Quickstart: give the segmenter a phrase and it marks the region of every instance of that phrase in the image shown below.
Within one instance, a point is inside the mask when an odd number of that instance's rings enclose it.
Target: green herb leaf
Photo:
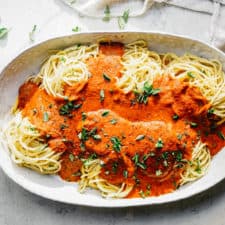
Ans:
[[[123,175],[126,179],[128,176],[128,171],[126,170],[123,171]]]
[[[62,106],[61,106],[59,110],[59,114],[65,116],[72,117],[72,111],[77,109],[81,108],[82,104],[74,104],[74,102],[72,101],[68,101]]]
[[[115,124],[117,123],[117,119],[112,119],[111,118],[110,123],[114,125]]]
[[[159,169],[160,170],[156,170],[155,174],[157,175],[155,176],[159,176],[162,175],[162,171]]]
[[[92,161],[98,158],[97,154],[95,153],[94,153],[90,155],[89,156],[87,159],[83,160],[83,164],[86,165],[91,161]]]
[[[105,94],[103,89],[101,89],[99,95],[100,93],[100,102],[103,102],[105,97]]]
[[[75,158],[75,156],[71,153],[70,155],[69,153],[69,158],[71,162],[73,162]]]
[[[88,139],[88,133],[86,129],[84,128],[82,128],[82,130],[78,135],[79,139],[83,141],[89,140]]]
[[[101,136],[97,134],[92,136],[94,140],[101,140]]]
[[[136,166],[139,161],[139,154],[136,153],[132,158],[132,159],[134,162]]]
[[[223,140],[225,140],[225,138],[224,134],[220,131],[217,132],[218,137],[222,139]]]
[[[172,118],[174,119],[172,120],[178,120],[179,118],[180,117],[176,114],[174,114]]]
[[[110,9],[109,5],[106,5],[104,12],[104,16],[102,20],[106,22],[110,21],[111,16],[110,15]]]
[[[197,172],[200,174],[202,172],[199,159],[198,158],[196,159],[197,165],[197,166],[195,170]]]
[[[112,169],[113,173],[116,173],[118,168],[118,162],[113,162]]]
[[[97,132],[97,127],[94,127],[89,133],[90,136],[92,136],[96,134]]]
[[[77,26],[76,25],[73,29],[72,27],[72,31],[75,32],[80,32],[81,30],[81,28]]]
[[[118,18],[118,24],[120,29],[124,29],[126,24],[127,24],[129,17],[129,9],[125,11],[124,11],[123,15],[119,17]]]
[[[190,122],[190,126],[193,127],[197,127],[198,125],[198,124],[194,122]]]
[[[153,88],[153,86],[148,84],[149,83],[145,82],[143,88],[143,93],[139,93],[135,92],[136,97],[134,101],[138,102],[140,104],[147,104],[148,100],[148,97],[152,95],[154,96],[159,94],[157,93],[160,93],[160,89],[158,88],[154,89],[156,88]]]
[[[155,145],[156,148],[163,148],[164,143],[163,142],[161,138],[160,137]]]
[[[177,151],[176,154],[176,161],[180,162],[182,159],[183,155],[181,151]]]
[[[188,72],[187,75],[191,78],[195,78],[195,77],[192,72]]]
[[[60,124],[60,130],[63,130],[68,127],[68,126],[64,124]]]
[[[138,162],[137,165],[138,166],[143,169],[145,170],[147,167],[144,163],[140,162]]]
[[[116,137],[113,137],[110,139],[113,145],[113,149],[117,152],[120,152],[122,146],[121,142],[118,137],[114,136]]]
[[[182,139],[183,135],[184,134],[177,134],[177,139],[180,140]]]
[[[214,109],[212,108],[211,108],[206,112],[210,115],[214,113]]]
[[[87,117],[85,112],[82,112],[82,121],[85,121],[86,117]]]
[[[4,39],[2,38],[6,37],[6,35],[7,35],[9,31],[6,27],[2,27],[1,29],[0,27],[0,39]]]
[[[49,121],[49,117],[48,112],[44,112],[43,115],[43,121],[45,122]]]
[[[111,79],[107,74],[103,73],[103,77],[105,80],[110,82],[111,80]]]
[[[31,42],[34,42],[34,35],[37,28],[37,25],[33,25],[33,27],[30,33],[29,34],[29,38]]]
[[[141,135],[143,134],[139,135],[138,135],[135,140],[138,141],[143,140],[145,137],[145,135]]]
[[[109,111],[104,111],[101,115],[104,117],[108,115],[109,113]]]

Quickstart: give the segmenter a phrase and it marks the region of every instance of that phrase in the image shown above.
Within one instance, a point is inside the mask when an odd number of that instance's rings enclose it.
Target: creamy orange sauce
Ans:
[[[100,175],[114,185],[124,182],[135,185],[128,197],[139,197],[143,195],[155,196],[173,191],[179,186],[180,175],[183,170],[182,165],[178,162],[182,159],[190,160],[192,149],[200,139],[208,144],[212,156],[224,146],[225,142],[218,136],[218,132],[225,134],[225,126],[211,129],[212,123],[207,112],[210,107],[207,101],[196,87],[192,87],[186,82],[173,79],[168,75],[164,75],[154,80],[153,87],[161,90],[156,96],[149,96],[146,104],[141,104],[136,101],[136,97],[134,93],[125,94],[116,87],[116,78],[121,76],[122,66],[120,62],[123,51],[123,45],[115,44],[105,44],[100,46],[100,55],[95,58],[88,58],[87,63],[91,76],[87,82],[73,87],[64,87],[66,93],[73,102],[68,103],[77,106],[64,115],[62,110],[69,101],[56,99],[49,95],[42,89],[30,82],[24,84],[19,90],[19,107],[22,111],[23,116],[27,116],[30,120],[39,130],[53,150],[63,152],[62,159],[62,168],[59,174],[63,179],[70,181],[78,181],[80,174],[79,170],[82,165],[80,158],[87,158],[93,155],[105,162]],[[80,137],[82,132],[88,134],[85,140]],[[104,75],[108,76],[107,80]]]

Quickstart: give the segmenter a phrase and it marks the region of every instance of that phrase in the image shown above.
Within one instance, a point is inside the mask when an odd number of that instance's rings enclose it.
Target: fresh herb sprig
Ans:
[[[60,115],[71,117],[73,116],[72,113],[72,111],[79,109],[82,105],[83,104],[76,104],[72,101],[67,101],[64,105],[60,107],[59,112]]]
[[[148,101],[148,97],[158,95],[160,93],[160,89],[158,88],[153,88],[153,85],[150,85],[146,82],[145,81],[143,88],[143,93],[139,93],[135,92],[136,97],[135,98],[135,102],[138,102],[140,104],[147,104]]]

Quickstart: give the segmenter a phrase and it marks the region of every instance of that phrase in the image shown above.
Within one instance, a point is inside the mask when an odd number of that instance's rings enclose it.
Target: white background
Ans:
[[[177,224],[181,225],[188,224],[204,225],[208,224],[221,225],[225,224],[225,182],[223,182],[212,189],[193,198],[175,203],[160,206],[123,209],[101,209],[73,206],[53,202],[31,194],[20,187],[7,178],[0,168],[0,225],[52,225],[74,224],[76,225],[85,224],[96,225],[127,224],[131,225],[136,224],[158,224],[162,225],[167,224]],[[0,27],[5,26],[11,29],[7,38],[0,41],[0,72],[6,64],[22,50],[32,45],[29,39],[29,33],[32,29],[33,25],[37,24],[37,30],[34,43],[61,35],[72,34],[72,28],[76,26],[80,27],[82,31],[111,31],[119,29],[116,18],[107,24],[99,19],[91,19],[83,17],[79,17],[75,12],[59,0],[0,0]],[[178,34],[188,35],[205,41],[209,41],[209,32],[210,16],[206,14],[199,14],[186,10],[170,6],[155,5],[145,16],[130,19],[125,29],[128,30],[156,30],[172,32]]]

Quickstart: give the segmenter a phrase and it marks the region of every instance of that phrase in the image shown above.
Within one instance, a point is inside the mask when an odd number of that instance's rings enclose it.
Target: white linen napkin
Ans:
[[[162,8],[171,5],[189,10],[195,13],[199,13],[206,14],[211,17],[210,22],[208,29],[209,29],[210,38],[209,42],[224,51],[225,51],[225,0],[85,0],[62,0],[67,4],[74,9],[81,15],[89,17],[99,18],[103,18],[105,15],[105,10],[108,5],[110,9],[110,17],[117,17],[122,15],[124,11],[129,9],[129,17],[137,17],[145,14],[151,13],[151,7],[154,7],[154,3],[155,4]],[[145,19],[145,17],[142,18]]]

